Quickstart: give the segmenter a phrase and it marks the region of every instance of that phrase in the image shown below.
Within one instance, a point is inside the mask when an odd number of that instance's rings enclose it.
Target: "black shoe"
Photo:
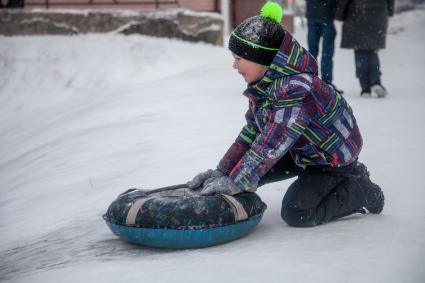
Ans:
[[[371,97],[371,90],[369,89],[370,90],[364,89],[366,90],[362,90],[360,94],[361,97]]]
[[[377,214],[381,213],[385,204],[385,198],[383,192],[379,186],[374,183],[370,180],[369,173],[365,165],[359,162],[357,162],[355,169],[355,176],[358,178],[360,186],[362,190],[364,201],[364,207],[371,213]]]

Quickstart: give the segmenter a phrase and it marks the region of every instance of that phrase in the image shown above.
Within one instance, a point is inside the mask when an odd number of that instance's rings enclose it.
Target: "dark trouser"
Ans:
[[[333,77],[333,64],[334,46],[334,42],[336,35],[336,30],[333,21],[326,22],[322,22],[308,21],[308,34],[307,36],[309,52],[316,58],[317,58],[319,51],[319,44],[321,36],[322,38],[322,48],[321,63],[320,67],[321,75],[322,80],[328,83],[332,83]]]
[[[283,219],[288,225],[300,227],[307,227],[325,223],[360,211],[365,204],[364,191],[362,189],[372,184],[367,174],[367,170],[363,164],[356,162],[346,167],[334,168],[326,166],[310,166],[305,170],[297,169],[290,156],[286,155],[264,177],[260,181],[259,186],[269,183],[287,179],[298,175],[298,177],[289,187],[283,199],[282,204],[281,215]]]
[[[380,76],[381,78],[380,64],[378,55],[378,51],[374,50],[355,50],[354,52],[355,56],[356,76],[359,80],[362,90],[370,92],[370,87],[376,84],[381,84]]]

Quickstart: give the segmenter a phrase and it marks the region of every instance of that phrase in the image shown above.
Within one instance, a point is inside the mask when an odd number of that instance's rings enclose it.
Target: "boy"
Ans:
[[[318,225],[357,212],[365,213],[365,208],[372,213],[380,213],[384,205],[384,196],[380,188],[370,181],[366,167],[357,161],[362,145],[362,139],[351,109],[343,97],[317,76],[317,65],[315,59],[286,31],[280,25],[282,10],[278,4],[270,2],[264,5],[260,15],[247,19],[234,30],[229,41],[229,48],[234,54],[234,66],[249,85],[243,94],[249,98],[249,108],[246,114],[247,123],[219,163],[217,169],[199,173],[189,184],[189,188],[200,194],[235,194],[247,191],[252,191],[264,184],[297,176],[297,180],[290,186],[283,199],[281,216],[289,225],[303,227]]]

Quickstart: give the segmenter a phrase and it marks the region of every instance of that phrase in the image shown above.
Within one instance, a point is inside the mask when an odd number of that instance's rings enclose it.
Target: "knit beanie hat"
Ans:
[[[262,6],[260,15],[249,18],[242,22],[232,33],[229,42],[229,49],[235,54],[247,60],[255,62],[262,65],[269,66],[273,60],[284,38],[284,30],[280,23],[282,18],[282,8],[278,3],[272,2],[268,2]]]

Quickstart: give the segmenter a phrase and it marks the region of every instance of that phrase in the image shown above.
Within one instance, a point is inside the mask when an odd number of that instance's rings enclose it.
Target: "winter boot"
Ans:
[[[380,84],[376,84],[371,87],[373,93],[377,95],[380,98],[386,97],[388,94],[387,90]]]
[[[370,180],[369,173],[365,165],[359,162],[357,162],[355,170],[355,175],[358,179],[363,195],[364,199],[364,207],[371,213],[378,214],[382,212],[385,202],[385,198],[383,192],[379,186],[374,183]]]
[[[370,89],[365,89],[361,91],[360,96],[363,97],[371,97],[371,93]]]
[[[381,189],[377,184],[371,183],[372,186],[366,191],[365,196],[366,203],[365,207],[370,213],[379,214],[382,212],[385,202],[385,198],[383,193]]]

